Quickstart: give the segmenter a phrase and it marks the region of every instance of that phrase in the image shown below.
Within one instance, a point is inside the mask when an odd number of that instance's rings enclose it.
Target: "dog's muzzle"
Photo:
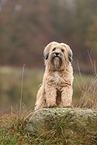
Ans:
[[[51,63],[55,70],[56,69],[57,70],[58,68],[59,70],[62,64],[62,56],[59,52],[55,52],[51,54]]]

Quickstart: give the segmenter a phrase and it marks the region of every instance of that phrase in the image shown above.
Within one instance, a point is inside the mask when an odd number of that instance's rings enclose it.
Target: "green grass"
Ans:
[[[13,113],[9,113],[11,114],[5,114],[1,115],[1,131],[0,140],[0,144],[7,145],[5,144],[9,144],[11,145],[13,144],[17,145],[15,144],[20,144],[24,142],[24,136],[26,140],[26,138],[25,134],[23,130],[24,126],[24,115],[19,113],[20,114],[15,113],[15,114]]]

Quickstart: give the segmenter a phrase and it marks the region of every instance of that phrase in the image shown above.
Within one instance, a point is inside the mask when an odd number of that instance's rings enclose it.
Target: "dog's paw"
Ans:
[[[54,103],[48,103],[47,106],[47,108],[57,107],[58,106]]]

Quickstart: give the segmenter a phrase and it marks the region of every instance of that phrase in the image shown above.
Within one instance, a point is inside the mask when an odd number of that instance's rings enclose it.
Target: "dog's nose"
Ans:
[[[58,52],[55,53],[57,57],[59,54]]]

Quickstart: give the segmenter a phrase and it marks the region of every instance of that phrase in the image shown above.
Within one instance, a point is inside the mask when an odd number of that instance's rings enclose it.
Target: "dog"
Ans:
[[[73,90],[72,86],[74,77],[73,76],[73,69],[71,64],[72,60],[72,58],[73,54],[71,49],[70,49],[69,45],[65,44],[66,43],[51,42],[45,47],[44,52],[45,70],[44,76],[43,77],[43,81],[41,86],[37,94],[36,104],[35,110],[42,108],[46,108],[58,106],[59,107],[67,107],[72,105],[72,100]]]

